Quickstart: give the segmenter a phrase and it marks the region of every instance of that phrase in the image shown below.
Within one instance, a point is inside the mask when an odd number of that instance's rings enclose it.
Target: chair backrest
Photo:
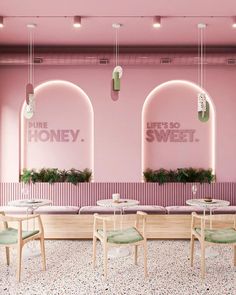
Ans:
[[[135,227],[140,231],[144,238],[146,238],[146,222],[148,214],[141,211],[137,211],[136,216]],[[140,221],[141,223],[141,228],[140,225]]]
[[[8,224],[6,219],[5,212],[1,211],[0,212],[0,220],[3,224],[3,228],[5,229],[8,228]]]
[[[201,227],[202,228],[209,228],[212,224],[212,228],[219,228],[234,227],[236,230],[236,214],[226,214],[206,215],[198,215],[197,213],[193,212],[192,215],[192,228],[196,227],[196,220],[199,219]]]
[[[94,216],[94,231],[96,232],[99,227],[99,225],[101,229],[101,224],[105,236],[107,231],[107,230],[115,228],[114,227],[114,223],[115,223],[117,218],[121,218],[121,221],[124,217],[128,217],[128,218],[130,217],[126,215],[120,216],[122,215],[114,216],[115,215],[111,216],[107,217],[108,216],[100,216],[99,214],[95,213]],[[146,222],[147,214],[143,212],[139,211],[137,211],[137,212],[134,223],[132,222],[136,229],[138,229],[141,234],[142,234],[145,239],[146,237]]]

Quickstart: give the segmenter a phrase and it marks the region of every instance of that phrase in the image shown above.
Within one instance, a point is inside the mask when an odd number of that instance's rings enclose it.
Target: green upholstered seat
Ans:
[[[129,228],[121,230],[115,230],[107,231],[107,242],[109,243],[122,244],[126,244],[138,242],[143,240],[143,238],[141,234],[133,227],[131,228]],[[102,237],[103,235],[103,230],[99,228],[98,232]]]
[[[18,230],[13,228],[9,228],[0,232],[0,244],[16,244],[18,241]],[[40,230],[36,230],[32,231],[22,231],[22,239],[25,239],[34,235],[40,232],[38,231]]]
[[[223,229],[205,229],[205,241],[213,243],[226,243],[224,244],[232,243],[236,243],[236,230],[233,228],[227,228]],[[201,228],[195,228],[196,232],[199,234],[201,234]]]

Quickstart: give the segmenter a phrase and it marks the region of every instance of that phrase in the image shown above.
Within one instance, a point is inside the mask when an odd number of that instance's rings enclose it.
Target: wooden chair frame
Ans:
[[[8,228],[8,222],[13,222],[17,224],[18,236],[17,243],[13,244],[0,244],[0,246],[5,247],[6,253],[6,260],[8,267],[10,264],[10,247],[14,247],[17,248],[17,256],[18,254],[17,263],[17,278],[18,282],[20,282],[21,274],[22,252],[22,250],[25,244],[30,241],[35,239],[39,239],[40,240],[40,244],[42,259],[43,270],[46,270],[45,246],[44,241],[44,231],[43,226],[40,215],[35,215],[24,217],[20,217],[6,216],[4,212],[0,212],[0,222],[3,222],[3,226],[4,230]],[[22,223],[25,221],[29,222],[28,221],[32,219],[38,219],[39,233],[35,234],[34,235],[24,239],[22,239]]]
[[[205,230],[206,228],[215,229],[219,229],[219,227],[215,228],[212,228],[214,221],[220,222],[218,221],[220,221],[224,222],[229,219],[229,216],[225,215],[218,215],[204,216],[197,215],[194,211],[192,214],[191,230],[190,251],[190,260],[191,266],[193,266],[194,248],[194,241],[195,237],[199,240],[201,249],[201,278],[204,279],[205,277],[205,252],[206,246],[221,245],[227,245],[232,246],[234,250],[233,261],[234,266],[236,266],[236,243],[216,243],[205,241]],[[236,214],[232,217],[230,217],[231,221],[232,221],[233,227],[236,231]],[[200,222],[201,233],[200,234],[195,230],[197,221],[201,221]],[[209,222],[210,227],[206,227],[206,224],[208,220]]]
[[[93,268],[95,268],[96,264],[96,245],[97,239],[100,240],[103,248],[103,252],[104,258],[103,256],[104,270],[104,278],[107,279],[107,269],[108,251],[109,247],[114,247],[131,245],[134,246],[134,261],[135,265],[137,265],[138,253],[138,246],[143,246],[144,254],[144,273],[146,278],[148,276],[147,267],[147,247],[146,226],[146,222],[147,214],[143,212],[139,211],[138,211],[136,215],[135,223],[134,226],[137,231],[142,235],[143,239],[143,240],[138,242],[132,243],[119,244],[115,243],[109,243],[107,240],[108,223],[114,223],[114,220],[115,216],[109,217],[100,216],[98,213],[94,214],[93,238]],[[103,235],[98,234],[98,221],[102,222]],[[142,230],[139,230],[139,223],[140,219],[142,222]],[[123,218],[123,216],[120,217]]]

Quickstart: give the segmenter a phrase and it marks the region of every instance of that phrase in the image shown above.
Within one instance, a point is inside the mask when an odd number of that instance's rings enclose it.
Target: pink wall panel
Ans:
[[[197,70],[194,66],[177,67],[173,66],[151,67],[146,66],[124,67],[124,74],[122,78],[120,97],[115,103],[110,97],[110,83],[112,70],[111,66],[89,67],[65,67],[57,66],[48,67],[36,67],[35,74],[36,86],[49,80],[59,79],[69,81],[81,87],[91,99],[94,111],[94,182],[139,182],[142,176],[141,159],[141,152],[142,124],[141,120],[143,103],[150,92],[157,86],[167,81],[179,79],[197,82]],[[236,91],[235,76],[235,67],[226,67],[207,66],[206,89],[212,98],[216,108],[216,172],[218,181],[236,181],[235,167],[236,163],[235,152],[236,148],[236,118],[235,114],[236,104],[235,95]],[[19,119],[20,109],[25,96],[24,92],[27,81],[27,71],[25,67],[0,67],[0,154],[0,181],[5,182],[18,181],[19,169]],[[189,155],[185,157],[186,161]]]

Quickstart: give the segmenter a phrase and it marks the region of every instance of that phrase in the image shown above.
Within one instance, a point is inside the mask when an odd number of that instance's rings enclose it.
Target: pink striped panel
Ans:
[[[172,205],[185,205],[187,199],[192,198],[191,188],[192,184],[170,183],[161,185],[154,183],[81,183],[75,186],[75,185],[67,183],[57,183],[53,184],[43,183],[38,183],[30,185],[25,185],[21,183],[0,183],[0,205],[6,205],[9,201],[24,198],[39,198],[52,200],[54,205],[72,205],[76,206],[95,205],[98,199],[102,199],[111,198],[112,193],[120,193],[121,197],[139,200],[141,204],[148,204],[165,206]],[[236,205],[236,183],[215,183],[211,184],[199,184],[196,196],[198,198],[210,197],[220,199],[229,200],[231,205]],[[22,192],[26,186],[28,187],[29,195],[23,195]]]

